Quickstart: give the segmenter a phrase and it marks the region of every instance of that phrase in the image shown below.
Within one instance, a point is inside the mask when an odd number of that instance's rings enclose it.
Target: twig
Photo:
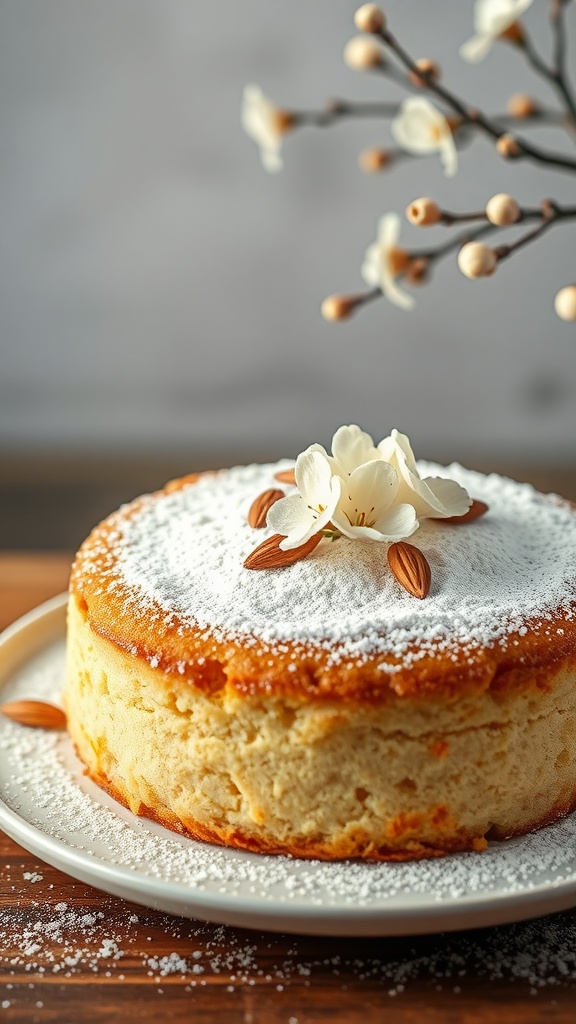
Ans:
[[[554,81],[558,90],[564,99],[573,120],[576,124],[576,102],[568,80],[566,68],[566,31],[564,19],[564,5],[563,0],[551,0],[551,20],[554,37]]]
[[[513,243],[495,247],[494,251],[499,262],[507,258],[518,250],[544,234],[551,226],[559,222],[576,218],[576,208],[560,208],[551,200],[543,200],[540,211],[541,223],[533,230],[522,236]]]
[[[464,232],[452,238],[448,241],[432,249],[426,250],[411,250],[410,253],[411,258],[418,259],[425,259],[431,262],[437,261],[452,252],[458,250],[464,245],[471,241],[475,241],[498,229],[495,225],[488,223],[476,230]]]
[[[543,200],[540,208],[521,208],[521,215],[516,224],[535,219],[540,219],[541,223],[513,243],[493,247],[498,263],[514,254],[518,250],[544,234],[553,225],[560,222],[576,219],[576,207],[560,207],[553,200]],[[467,243],[479,240],[494,232],[503,229],[488,221],[474,231],[468,231],[458,234],[442,244],[431,249],[409,250],[410,262],[423,261],[429,264],[433,264],[453,252],[459,250]],[[385,295],[378,287],[363,293],[346,297],[350,313],[363,305]],[[443,215],[442,223],[449,225],[467,219],[486,219],[486,213],[460,214],[453,214],[448,211],[442,211]],[[506,225],[511,228],[516,225]]]
[[[441,210],[438,223],[446,226],[450,226],[467,221],[482,220],[488,220],[486,210],[475,212],[456,213],[449,211]],[[501,227],[512,227],[528,220],[541,219],[544,215],[541,207],[537,208],[533,208],[521,207],[518,218],[509,224],[503,225]],[[563,208],[555,205],[556,213],[556,219],[567,219],[576,217],[576,208],[569,207]],[[492,225],[495,227],[499,225]]]
[[[481,111],[469,107],[454,94],[430,76],[420,71],[414,61],[391,33],[383,28],[379,34],[381,39],[392,51],[408,70],[426,80],[429,89],[440,98],[468,124],[476,127],[496,141],[504,134],[503,128],[491,120]],[[572,172],[576,172],[576,160],[561,154],[551,153],[535,146],[527,140],[515,134],[515,140],[519,148],[516,159],[529,158],[537,162]]]
[[[388,103],[382,102],[358,102],[336,99],[329,102],[323,110],[315,111],[291,111],[295,125],[313,125],[319,127],[328,127],[341,119],[357,117],[362,118],[382,118],[389,119],[394,117],[398,111],[398,103],[392,102]]]

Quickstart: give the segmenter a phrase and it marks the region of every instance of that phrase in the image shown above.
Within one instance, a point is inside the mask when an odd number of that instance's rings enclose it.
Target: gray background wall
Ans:
[[[419,290],[413,314],[378,301],[347,325],[327,325],[318,310],[325,294],[361,288],[360,262],[381,213],[428,193],[450,208],[479,208],[495,191],[510,190],[528,205],[547,195],[574,201],[574,176],[503,163],[482,138],[462,154],[458,178],[446,180],[436,158],[411,161],[384,177],[366,178],[356,168],[359,149],[389,140],[387,125],[374,121],[300,132],[287,140],[283,174],[267,176],[238,122],[242,85],[257,81],[278,104],[308,109],[335,95],[368,98],[401,97],[400,91],[380,78],[348,71],[341,58],[356,4],[343,0],[290,0],[0,0],[0,121],[3,140],[0,158],[0,446],[4,452],[32,450],[230,452],[262,451],[292,454],[313,440],[327,441],[339,423],[357,421],[380,437],[395,425],[409,433],[421,454],[442,458],[492,455],[573,461],[576,418],[576,330],[555,318],[552,306],[557,288],[576,279],[575,230],[562,226],[500,268],[493,280],[470,283],[449,260],[438,267],[432,284]],[[439,58],[447,81],[475,102],[501,111],[510,92],[527,89],[548,102],[553,98],[509,47],[501,45],[477,68],[462,64],[456,49],[472,32],[471,0],[387,0],[390,24],[415,55]],[[547,45],[546,2],[537,0],[525,21]],[[404,239],[413,244],[446,237],[406,227]],[[563,139],[555,130],[541,129],[538,137],[558,146]],[[568,10],[576,54],[576,11]]]

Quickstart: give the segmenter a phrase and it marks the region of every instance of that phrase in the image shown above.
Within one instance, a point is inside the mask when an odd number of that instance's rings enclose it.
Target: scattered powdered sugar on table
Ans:
[[[18,920],[8,911],[0,909],[0,968],[4,977],[22,978],[22,971],[31,980],[26,988],[39,989],[47,1002],[52,988],[44,982],[90,974],[132,984],[140,978],[153,980],[159,987],[167,977],[190,993],[201,990],[215,978],[232,994],[240,987],[266,987],[279,991],[321,984],[324,977],[335,979],[343,992],[358,983],[382,990],[388,997],[400,997],[418,982],[433,982],[436,989],[465,995],[468,981],[482,979],[495,983],[522,983],[534,996],[546,989],[555,992],[576,985],[576,921],[558,917],[493,929],[479,934],[426,936],[419,939],[370,940],[362,939],[322,939],[323,955],[311,955],[307,940],[293,937],[287,949],[285,938],[257,933],[249,936],[226,927],[203,924],[140,910],[136,914],[114,897],[103,897],[99,909],[84,910],[46,893],[46,898]],[[9,997],[0,1002],[1,1009],[17,1008],[27,996],[21,981],[3,985]],[[148,954],[135,953],[132,947],[144,938],[151,943]],[[293,1015],[287,1024],[298,1024],[299,1016]],[[0,878],[7,884],[11,879],[0,870]]]
[[[196,842],[171,833],[151,822],[134,817],[85,778],[66,735],[23,728],[8,720],[0,721],[0,746],[4,752],[0,768],[0,790],[7,805],[44,834],[85,857],[111,867],[126,876],[142,878],[142,897],[146,899],[146,886],[160,882],[168,886],[185,887],[191,901],[197,895],[200,902],[193,912],[201,917],[204,902],[208,917],[215,906],[254,909],[259,913],[309,913],[316,907],[320,918],[324,912],[401,912],[416,907],[432,911],[442,903],[524,893],[537,886],[553,887],[563,882],[576,883],[576,814],[534,834],[503,843],[492,843],[484,854],[472,853],[404,864],[326,863],[252,854]],[[7,700],[25,696],[52,697],[62,683],[64,667],[64,644],[60,641],[34,657],[13,678],[5,690]]]
[[[420,463],[421,474],[455,478],[472,496],[489,504],[489,514],[469,524],[452,526],[428,519],[410,540],[423,550],[432,568],[433,587],[426,601],[417,601],[398,586],[387,566],[385,544],[347,540],[325,541],[307,558],[281,571],[251,571],[243,568],[243,560],[271,531],[250,529],[246,516],[254,497],[275,484],[274,472],[287,464],[239,467],[213,474],[172,493],[145,499],[138,513],[128,520],[123,509],[112,518],[110,588],[117,586],[111,570],[117,571],[139,613],[161,617],[176,615],[181,624],[211,631],[216,636],[274,645],[288,639],[330,649],[334,658],[362,659],[374,653],[403,658],[416,641],[420,652],[460,645],[475,647],[505,642],[509,633],[522,629],[527,616],[541,620],[533,628],[547,630],[552,612],[562,607],[567,618],[572,618],[576,587],[576,516],[567,503],[496,475],[484,476],[455,465],[444,467]],[[91,575],[90,556],[86,556],[81,572]]]

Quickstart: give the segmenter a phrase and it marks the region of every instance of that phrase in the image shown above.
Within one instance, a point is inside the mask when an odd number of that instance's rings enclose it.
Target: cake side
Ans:
[[[518,690],[489,690],[464,696],[457,704],[427,694],[399,697],[377,707],[336,699],[313,700],[292,695],[242,694],[228,683],[213,693],[202,690],[177,674],[162,672],[95,633],[72,595],[69,610],[68,679],[65,699],[72,737],[90,776],[133,811],[197,838],[257,851],[323,858],[408,859],[484,847],[486,834],[495,839],[526,832],[574,808],[576,800],[576,667],[551,674],[545,691],[536,683]]]

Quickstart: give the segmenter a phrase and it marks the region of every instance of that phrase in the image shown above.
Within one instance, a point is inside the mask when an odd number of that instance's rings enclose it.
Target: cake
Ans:
[[[340,530],[349,472],[317,445],[303,453],[326,460],[339,491],[328,522],[296,545],[273,528],[295,509],[294,462],[244,466],[182,478],[125,506],[98,525],[80,549],[72,570],[68,619],[68,659],[65,701],[70,733],[88,775],[129,809],[193,838],[263,853],[330,859],[404,860],[485,849],[487,842],[526,833],[572,811],[576,803],[576,514],[567,501],[493,474],[486,476],[460,467],[411,462],[414,506],[407,501],[407,475],[386,521],[408,531],[408,507],[417,509],[416,523],[399,553],[415,549],[429,570],[429,593],[411,591],[390,555],[397,542],[373,537],[385,521],[358,517],[345,536]],[[460,513],[439,518],[421,514],[427,478],[439,496],[456,500]],[[394,462],[389,449],[360,440],[356,460]],[[262,568],[253,567],[255,549],[276,553]],[[483,516],[466,513],[472,499]],[[388,467],[377,478],[393,479]]]

